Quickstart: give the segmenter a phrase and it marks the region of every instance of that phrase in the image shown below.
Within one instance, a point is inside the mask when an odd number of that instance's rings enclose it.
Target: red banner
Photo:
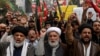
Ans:
[[[96,3],[99,7],[100,5],[100,0],[96,0]]]

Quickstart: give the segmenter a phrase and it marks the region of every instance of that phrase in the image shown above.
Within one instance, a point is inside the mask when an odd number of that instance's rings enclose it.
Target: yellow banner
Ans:
[[[69,5],[67,6],[60,6],[62,12],[64,12],[65,14],[64,20],[67,20],[69,16],[69,14],[70,16],[73,11],[74,10],[72,9],[77,7],[77,5]],[[60,21],[60,16],[58,8],[57,10],[57,14],[59,18]],[[66,12],[65,11],[66,9]]]

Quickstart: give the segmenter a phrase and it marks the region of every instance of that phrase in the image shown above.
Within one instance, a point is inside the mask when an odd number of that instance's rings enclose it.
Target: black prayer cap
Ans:
[[[13,36],[16,32],[20,32],[23,33],[26,37],[28,34],[28,30],[23,26],[17,26],[12,29],[12,32]]]

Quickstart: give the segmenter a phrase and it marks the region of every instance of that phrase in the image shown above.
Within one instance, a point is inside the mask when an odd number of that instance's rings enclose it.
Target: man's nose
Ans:
[[[20,34],[19,36],[16,37],[21,38]]]

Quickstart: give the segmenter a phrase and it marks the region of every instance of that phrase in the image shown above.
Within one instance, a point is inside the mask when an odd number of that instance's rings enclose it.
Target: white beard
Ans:
[[[14,40],[14,46],[17,47],[21,47],[24,43],[24,41],[20,42],[22,43],[16,43]]]
[[[49,45],[52,47],[57,47],[59,45],[59,41],[57,41],[53,43],[52,42],[48,40]]]

